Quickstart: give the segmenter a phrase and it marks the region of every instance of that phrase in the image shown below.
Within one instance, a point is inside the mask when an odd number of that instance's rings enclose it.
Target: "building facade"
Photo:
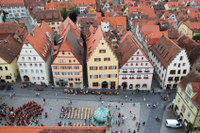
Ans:
[[[143,50],[140,47],[134,40],[132,37],[132,35],[127,35],[129,36],[123,35],[127,37],[122,37],[122,39],[120,42],[119,48],[117,49],[116,53],[119,60],[119,84],[121,87],[121,89],[134,90],[138,89],[141,90],[150,90],[151,88],[152,81],[154,68],[153,67],[153,66],[146,55],[145,55]]]
[[[112,46],[109,45],[103,35],[103,30],[102,32],[101,27],[98,27],[97,32],[96,30],[95,34],[92,34],[87,42],[87,62],[88,80],[89,88],[102,88],[107,89],[105,88],[112,89],[117,89],[118,85],[118,60],[114,53],[113,52]]]
[[[174,104],[174,109],[175,113],[179,118],[181,122],[182,120],[183,126],[187,128],[189,121],[192,125],[193,123],[193,129],[192,127],[191,133],[196,133],[200,132],[200,121],[199,123],[200,117],[200,102],[199,104],[200,92],[199,94],[200,89],[199,84],[200,86],[200,76],[199,72],[194,69],[192,69],[184,79],[179,83],[178,88],[175,99]]]
[[[51,69],[50,65],[53,59],[54,45],[54,33],[50,26],[46,23],[43,21],[40,27],[36,26],[33,30],[27,37],[24,42],[19,58],[17,62],[19,68],[20,74],[22,81],[26,81],[34,83],[39,84],[42,82],[46,84],[49,84],[51,75]]]
[[[14,1],[8,0],[2,0],[0,3],[0,5],[2,9],[3,10],[7,12],[8,12],[7,17],[8,18],[26,18],[27,16],[27,14],[25,6],[24,0],[18,0]]]
[[[154,74],[155,77],[159,83],[161,88],[166,89],[177,89],[178,82],[180,81],[189,73],[190,69],[190,63],[187,54],[186,50],[180,47],[175,43],[163,35],[161,37],[156,44],[157,45],[150,46],[148,55],[151,62],[154,66],[155,69]]]

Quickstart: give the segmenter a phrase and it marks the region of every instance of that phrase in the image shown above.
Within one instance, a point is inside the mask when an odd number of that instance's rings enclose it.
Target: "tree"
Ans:
[[[6,15],[9,13],[3,10],[3,15],[2,19],[4,23],[6,20]]]
[[[50,3],[51,1],[52,0],[48,0],[47,3]]]
[[[197,34],[193,36],[193,40],[197,41],[195,42],[200,41],[200,34]]]
[[[23,24],[21,24],[19,23],[20,26],[25,27],[26,31],[27,30],[27,26]]]
[[[193,124],[190,122],[188,122],[187,125],[187,130],[188,128],[187,132],[190,133],[188,132],[192,131],[193,127]]]
[[[63,21],[67,18],[69,13],[66,9],[66,7],[64,7],[59,11],[61,11],[61,15],[63,19]]]
[[[72,5],[74,6],[70,6],[70,15],[69,16],[71,20],[75,23],[77,19],[78,14],[80,14],[79,7],[78,9],[76,5]]]

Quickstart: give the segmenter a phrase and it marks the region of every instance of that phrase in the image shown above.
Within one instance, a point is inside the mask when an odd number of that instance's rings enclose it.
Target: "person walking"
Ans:
[[[131,110],[130,113],[131,114],[132,114]]]
[[[143,126],[145,126],[145,122],[143,122]]]
[[[45,97],[43,100],[43,105],[45,102]]]
[[[117,110],[117,106],[116,104],[116,108]]]
[[[45,112],[45,118],[47,118],[47,112]]]
[[[72,100],[70,100],[70,104],[72,105]]]
[[[138,129],[140,126],[140,121],[138,124]]]
[[[137,132],[139,132],[139,128],[138,127]]]
[[[122,101],[121,106],[123,106],[123,102]]]

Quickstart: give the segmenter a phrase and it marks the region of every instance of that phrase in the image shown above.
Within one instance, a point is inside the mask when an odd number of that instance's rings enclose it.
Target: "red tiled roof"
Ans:
[[[177,2],[167,2],[169,8],[172,8],[179,7]]]
[[[1,7],[10,7],[21,6],[25,6],[24,0],[1,0],[0,3]]]
[[[62,21],[62,18],[60,10],[42,10],[40,11],[36,11],[35,13],[35,17],[37,21],[37,23],[41,23],[42,21],[49,22],[55,22]],[[46,17],[49,16],[48,18]]]
[[[0,40],[2,40],[8,36],[8,35],[12,35],[17,34],[19,36],[23,35],[22,36],[22,40],[24,40],[26,36],[26,34],[29,32],[24,28],[26,27],[23,27],[13,22],[8,22],[4,23],[0,23]]]
[[[197,70],[193,68],[182,80],[178,83],[179,87],[181,87],[181,88],[184,92],[188,83],[199,82],[200,82],[200,74]]]
[[[47,36],[47,32],[48,32],[50,36],[52,41],[54,40],[54,32],[50,26],[46,23],[43,21],[40,27],[38,26],[36,26],[33,30],[27,37],[24,42],[25,44],[29,43],[36,51],[45,62],[46,62],[51,52],[52,47],[52,43],[50,41]]]
[[[193,82],[192,85],[193,92],[200,92],[200,82]]]
[[[12,63],[12,62],[15,58],[20,53],[22,46],[22,44],[17,41],[17,40],[12,37],[14,36],[8,35],[7,38],[5,38],[3,42],[0,43],[0,57],[9,64]]]
[[[72,132],[76,133],[80,132],[78,133],[89,133],[87,132],[94,133],[105,133],[106,127],[90,127],[90,128],[89,130],[87,126],[81,127],[58,127],[60,126],[52,127],[54,126],[50,127],[31,127],[25,126],[27,127],[19,126],[15,126],[17,127],[11,126],[3,126],[5,127],[1,127],[0,130],[1,133],[72,133]]]
[[[117,17],[122,16],[122,11],[114,11],[112,12],[106,12],[104,13],[104,17]]]
[[[200,55],[200,44],[196,42],[192,39],[183,34],[177,39],[177,41],[179,46],[186,49],[189,60],[191,65],[193,65],[195,62],[196,61],[199,59]]]
[[[97,18],[96,21],[97,21],[97,25],[101,25],[101,22],[109,22],[109,26],[112,26],[114,28],[110,28],[110,30],[119,28],[122,29],[126,29],[126,17],[100,17],[102,18]],[[116,27],[118,26],[123,26],[121,27]]]
[[[148,15],[148,18],[155,18],[155,13],[153,8],[147,7],[129,7],[129,15],[130,15],[134,12],[140,12],[145,14]]]
[[[163,33],[165,37],[168,37],[168,32],[166,31],[157,31],[159,32],[154,32],[150,34],[148,34],[148,40],[149,38],[148,43],[148,45],[155,45],[159,39],[162,35]],[[144,38],[145,40],[145,35]]]
[[[188,1],[190,3],[194,0],[178,0],[178,4],[183,5],[181,4],[186,4]]]
[[[151,46],[149,49],[156,55],[160,62],[165,68],[169,65],[176,55],[180,52],[181,48],[178,45],[168,38],[167,38],[163,35],[158,41],[156,45]]]
[[[200,109],[200,92],[198,92],[194,97],[193,96],[191,100],[192,102],[195,106],[196,107],[198,108],[196,109]]]
[[[192,30],[195,29],[199,29],[200,31],[200,22],[184,22],[184,23],[188,28]]]

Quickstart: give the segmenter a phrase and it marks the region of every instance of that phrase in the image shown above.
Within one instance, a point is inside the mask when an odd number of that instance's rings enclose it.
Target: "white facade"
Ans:
[[[177,85],[182,79],[184,77],[189,73],[190,69],[190,65],[189,60],[187,56],[186,50],[185,49],[181,49],[180,51],[175,57],[172,61],[166,68],[162,65],[160,61],[154,54],[151,50],[149,51],[148,55],[150,60],[154,66],[155,70],[154,72],[155,74],[154,76],[156,77],[159,83],[161,88],[166,89],[177,89]]]
[[[3,10],[9,13],[8,15],[7,13],[7,18],[26,18],[27,16],[27,14],[25,6],[16,6],[12,7],[2,7],[2,11]]]
[[[102,20],[101,25],[102,30],[104,33],[109,31],[109,26],[110,28],[109,23],[110,22],[103,22]]]
[[[53,45],[51,51],[48,58],[46,62],[45,62],[33,47],[28,43],[29,44],[23,44],[23,45],[19,58],[17,62],[20,74],[22,81],[28,81],[34,83],[39,84],[42,82],[46,84],[49,84],[51,73],[51,64],[53,57]]]
[[[78,6],[80,13],[81,14],[83,14],[83,11],[88,7],[86,6]]]
[[[165,19],[163,20],[168,19],[175,21],[177,24],[178,22],[175,15],[176,14],[172,14],[167,18],[165,18],[165,14],[164,13],[161,17],[161,19]]]
[[[152,81],[154,69],[152,65],[147,58],[139,48],[124,65],[120,68],[119,73],[119,85],[123,86],[121,87],[122,89],[133,90],[139,89],[140,90],[150,90],[151,88]]]

